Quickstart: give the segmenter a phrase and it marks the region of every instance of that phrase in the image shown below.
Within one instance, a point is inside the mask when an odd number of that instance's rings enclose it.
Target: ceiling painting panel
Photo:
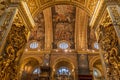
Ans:
[[[56,47],[58,42],[61,41],[66,41],[70,43],[70,48],[74,48],[73,44],[74,46],[74,34],[75,20],[75,16],[76,10],[75,12],[75,7],[74,7],[70,5],[54,5],[56,6],[52,7],[53,21],[53,36],[54,44],[54,48],[58,48]]]
[[[40,42],[40,46],[42,50],[44,48],[45,40],[45,24],[44,17],[43,13],[39,13],[34,19],[36,25],[32,32],[31,33],[29,40],[36,40]]]

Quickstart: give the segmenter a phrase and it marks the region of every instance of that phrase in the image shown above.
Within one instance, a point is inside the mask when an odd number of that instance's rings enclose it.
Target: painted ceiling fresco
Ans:
[[[75,16],[76,10],[75,12],[75,7],[74,7],[71,5],[54,5],[56,6],[52,7],[53,22],[53,38],[54,42],[53,40],[54,44],[54,48],[57,48],[57,44],[61,41],[65,41],[69,42],[70,46],[70,48],[74,48],[73,44],[74,46],[74,35],[75,21]]]
[[[31,33],[29,40],[36,40],[40,42],[42,50],[44,48],[45,40],[45,24],[44,17],[43,13],[39,13],[34,19],[36,26],[35,27]]]

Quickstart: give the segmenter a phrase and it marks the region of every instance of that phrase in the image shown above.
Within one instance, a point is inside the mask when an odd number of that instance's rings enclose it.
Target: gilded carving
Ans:
[[[105,53],[103,53],[103,56],[106,67],[107,74],[108,80],[119,80],[120,78],[119,79],[120,73],[120,68],[118,66],[120,59],[119,60],[118,50],[119,46],[118,48],[118,39],[116,33],[114,29],[114,27],[109,17],[107,15],[106,17],[101,24],[101,26],[99,28],[99,33],[98,31],[99,35],[99,40],[98,40],[100,47]]]
[[[112,14],[116,22],[120,22],[120,15],[116,6],[114,7],[110,7]]]
[[[6,44],[5,51],[0,57],[0,67],[1,65],[0,70],[1,70],[0,75],[0,79],[5,80],[16,80],[17,78],[18,68],[19,70],[18,65],[18,61],[19,59],[17,58],[21,57],[19,55],[21,54],[18,54],[19,50],[22,49],[27,41],[27,36],[26,38],[28,31],[19,18],[18,15],[17,15],[12,25],[11,30],[8,35]]]
[[[4,0],[0,0],[0,18],[1,16],[4,12],[6,7],[6,1]]]
[[[54,0],[40,0],[41,4],[44,4],[52,1]]]
[[[10,9],[10,11],[8,12],[4,22],[2,25],[1,27],[0,25],[0,42],[3,38],[5,33],[6,33],[7,27],[8,26],[10,21],[12,17],[11,17],[13,14],[14,9]]]
[[[27,3],[31,13],[35,12],[38,8],[38,4],[37,4],[36,0],[26,0]]]
[[[88,7],[92,13],[93,11],[94,13],[94,10],[97,4],[98,0],[89,0],[88,3]]]
[[[118,6],[111,6],[110,8],[113,18],[113,24],[118,26],[119,28],[118,29],[120,30],[120,13],[117,11],[119,11],[117,7]]]
[[[73,0],[76,1],[84,5],[85,5],[86,0]]]

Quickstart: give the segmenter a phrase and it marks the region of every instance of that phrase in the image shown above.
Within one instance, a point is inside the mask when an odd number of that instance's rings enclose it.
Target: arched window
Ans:
[[[95,78],[97,78],[101,77],[101,73],[98,69],[94,68],[96,69],[93,69],[93,74]]]
[[[38,47],[38,43],[37,42],[34,42],[30,43],[30,48],[32,49],[36,49]]]
[[[33,70],[33,74],[40,74],[41,72],[40,68],[36,68]]]
[[[94,43],[94,48],[99,49],[99,46],[97,42]]]
[[[60,67],[57,72],[58,75],[70,75],[71,74],[69,69],[66,67]]]

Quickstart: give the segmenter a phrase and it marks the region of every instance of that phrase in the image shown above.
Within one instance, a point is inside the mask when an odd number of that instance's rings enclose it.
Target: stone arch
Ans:
[[[94,57],[90,60],[89,65],[92,70],[93,68],[94,63],[98,60],[101,60],[100,56],[95,56],[97,57]]]
[[[52,66],[53,70],[52,73],[52,77],[54,80],[54,76],[58,69],[62,67],[66,67],[67,68],[71,71],[71,75],[74,77],[71,77],[75,80],[76,76],[75,71],[75,67],[73,63],[72,63],[70,59],[63,57],[56,59],[54,65]]]
[[[70,66],[74,69],[75,68],[73,63],[67,58],[61,57],[63,58],[57,58],[59,59],[55,60],[55,62],[53,66],[54,69],[56,67],[58,63],[63,62],[65,62],[69,64],[69,66]]]
[[[34,60],[36,62],[39,64],[40,64],[38,59],[37,59],[33,57],[28,57],[24,59],[23,59],[20,64],[20,69],[24,69],[23,68],[25,65],[26,64],[30,61]]]
[[[46,3],[41,7],[38,9],[39,10],[35,12],[34,15],[35,16],[39,13],[43,11],[45,9],[51,7],[55,5],[65,4],[66,5],[72,5],[81,9],[88,13],[88,15],[90,15],[91,17],[92,14],[90,10],[89,9],[88,10],[86,6],[79,3],[68,1],[57,1],[50,3]]]

